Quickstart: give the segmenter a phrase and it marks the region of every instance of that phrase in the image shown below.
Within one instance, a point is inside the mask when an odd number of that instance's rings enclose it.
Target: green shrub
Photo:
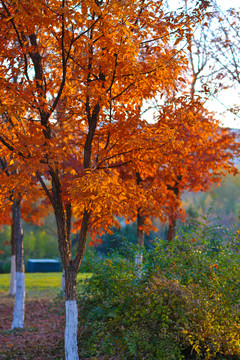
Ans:
[[[103,354],[109,359],[150,359],[154,360],[183,359],[240,359],[240,323],[239,319],[240,279],[240,254],[237,246],[238,240],[238,234],[232,236],[230,244],[221,244],[219,240],[219,245],[216,252],[216,242],[212,242],[213,236],[216,240],[218,227],[211,228],[207,225],[196,232],[194,239],[192,233],[187,232],[171,243],[160,240],[156,241],[155,248],[144,253],[144,261],[141,278],[133,262],[135,247],[128,244],[126,247],[133,255],[124,258],[116,253],[96,265],[93,276],[85,285],[85,292],[79,296],[81,330],[79,338],[81,353],[82,357],[89,358]]]
[[[168,307],[169,288],[173,301],[177,300],[179,288],[175,283],[163,282],[160,287],[157,280],[152,279],[147,280],[146,276],[139,279],[137,275],[138,270],[130,262],[115,254],[111,259],[106,259],[98,268],[93,277],[86,288],[84,295],[79,298],[81,310],[81,320],[84,321],[84,326],[81,336],[83,343],[83,347],[82,356],[96,356],[102,353],[106,354],[109,359],[112,355],[116,360],[117,353],[121,359],[182,359],[181,350],[181,344],[174,340],[177,335],[178,329],[175,325],[175,318],[171,317],[169,306]],[[168,332],[174,323],[174,332]]]
[[[4,260],[6,261],[1,260],[0,263],[0,274],[10,273],[11,267],[11,261],[9,260]]]
[[[85,253],[84,257],[79,270],[82,273],[90,273],[94,272],[94,269],[97,268],[97,264],[102,261],[102,256],[97,253],[95,249],[96,248],[90,247],[88,246]]]
[[[2,272],[5,273],[10,273],[11,269],[11,261],[5,261],[2,266]]]

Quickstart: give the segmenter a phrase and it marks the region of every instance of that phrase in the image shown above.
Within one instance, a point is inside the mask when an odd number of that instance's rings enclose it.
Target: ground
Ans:
[[[38,299],[26,300],[25,309],[25,321],[23,330],[18,330],[10,331],[13,313],[14,299],[6,295],[0,295],[0,359],[6,359],[11,360],[15,359],[20,360],[37,360],[64,359],[64,355],[63,342],[64,334],[65,316],[63,311],[64,301],[60,298],[56,305],[52,300],[47,298],[39,300]]]

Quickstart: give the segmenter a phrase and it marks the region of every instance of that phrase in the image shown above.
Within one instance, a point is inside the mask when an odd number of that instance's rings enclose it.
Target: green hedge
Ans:
[[[212,237],[210,230],[206,236],[206,229],[194,238],[190,235],[183,236],[170,244],[160,240],[155,243],[155,249],[144,253],[144,261],[141,278],[133,262],[116,254],[98,263],[93,276],[85,286],[84,294],[79,295],[80,315],[80,322],[79,347],[81,356],[87,358],[105,355],[107,359],[149,359],[153,360],[192,359],[240,359],[240,323],[239,319],[240,297],[240,254],[236,244],[238,234],[232,237],[231,245],[220,245],[216,252],[216,244],[211,241]],[[131,251],[137,250],[132,247]]]

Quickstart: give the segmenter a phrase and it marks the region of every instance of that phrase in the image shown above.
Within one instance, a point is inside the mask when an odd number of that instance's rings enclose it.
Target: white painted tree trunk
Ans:
[[[143,258],[143,254],[141,250],[139,250],[137,254],[135,256],[135,261],[134,261],[137,268],[138,269],[137,274],[140,279],[142,276],[142,268]]]
[[[23,231],[21,221],[21,199],[17,199],[13,201],[12,209],[13,229],[15,245],[16,263],[16,291],[14,308],[13,315],[13,320],[11,329],[19,328],[23,328],[24,320],[24,315],[25,289],[24,276],[25,278],[24,272],[23,249]]]
[[[64,294],[65,292],[65,270],[63,269],[61,281],[61,290]]]
[[[142,270],[143,258],[144,240],[145,236],[143,228],[145,220],[145,217],[140,213],[140,209],[138,209],[137,214],[137,242],[138,248],[137,252],[135,256],[135,264],[138,270],[137,273],[138,277],[141,278],[142,276]],[[142,181],[138,174],[138,183],[140,184]]]
[[[77,342],[78,317],[78,312],[76,300],[67,300],[65,303],[66,312],[66,316],[65,337],[65,360],[79,360]]]
[[[24,321],[24,317],[25,291],[25,283],[24,279],[25,277],[23,272],[16,272],[16,292],[14,308],[13,316],[13,320],[11,329],[19,328],[23,328]]]
[[[11,267],[10,280],[9,295],[10,295],[14,296],[16,293],[16,257],[17,256],[13,255],[11,257]]]
[[[140,268],[142,267],[143,257],[143,255],[141,251],[140,251],[136,254],[135,259],[135,265]]]

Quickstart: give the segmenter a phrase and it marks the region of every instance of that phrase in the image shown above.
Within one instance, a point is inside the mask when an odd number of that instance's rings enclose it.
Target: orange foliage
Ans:
[[[136,209],[143,208],[146,215],[145,227],[151,229],[151,216],[165,217],[164,208],[174,201],[169,195],[168,186],[174,182],[174,169],[178,171],[182,159],[192,160],[190,148],[195,147],[193,140],[201,129],[202,103],[188,100],[185,96],[162,106],[158,121],[151,125],[141,119],[140,110],[144,101],[157,95],[165,99],[172,99],[177,89],[186,87],[186,71],[189,63],[177,44],[188,37],[194,26],[202,17],[208,2],[203,2],[189,16],[183,13],[179,15],[165,14],[162,1],[98,1],[94,0],[80,1],[36,0],[16,2],[1,0],[0,13],[2,24],[0,31],[0,108],[2,116],[0,136],[0,158],[8,158],[11,175],[2,177],[0,201],[4,202],[12,194],[20,194],[26,200],[25,207],[28,218],[37,221],[46,208],[39,204],[36,210],[30,209],[29,203],[47,197],[53,208],[57,221],[61,256],[65,267],[72,261],[70,240],[71,216],[75,218],[74,229],[80,229],[79,246],[75,260],[76,269],[81,262],[87,230],[97,235],[103,230],[108,231],[112,225],[117,225],[116,216],[124,216],[130,220],[136,219]],[[139,172],[144,181],[141,186],[137,186],[134,175],[124,179],[122,172],[125,166],[131,174]],[[181,170],[184,184],[191,183],[190,172]]]

